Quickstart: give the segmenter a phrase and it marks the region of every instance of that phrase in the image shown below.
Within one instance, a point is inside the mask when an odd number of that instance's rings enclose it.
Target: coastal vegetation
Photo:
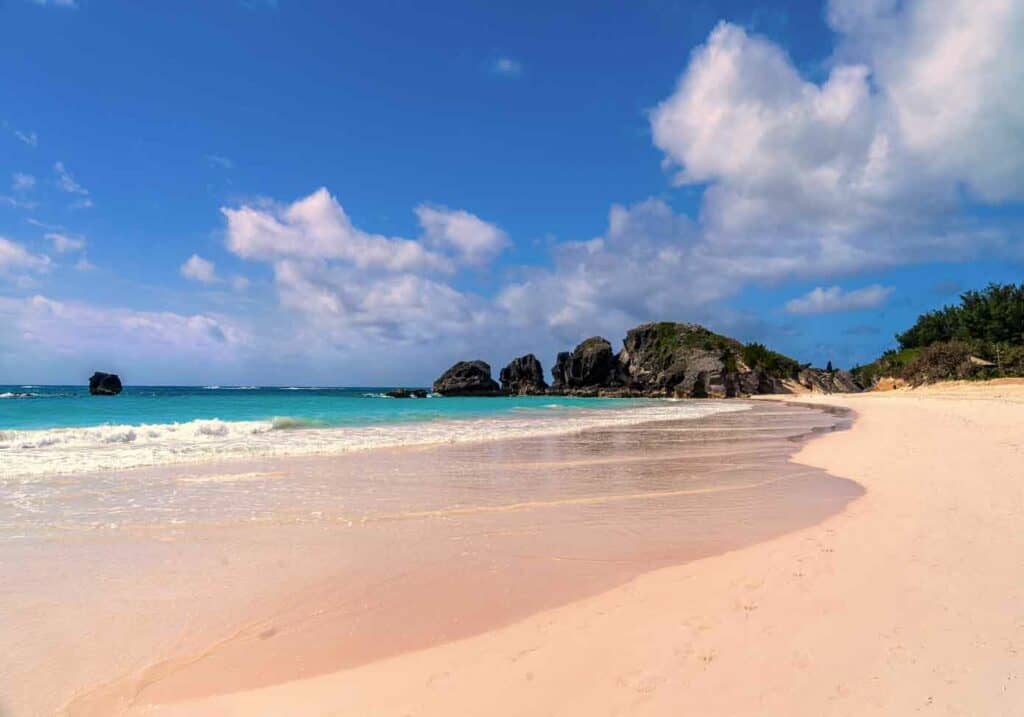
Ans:
[[[968,291],[960,295],[960,303],[922,314],[910,328],[896,336],[898,348],[886,352],[874,362],[853,368],[851,372],[863,385],[870,386],[882,378],[901,379],[916,385],[943,380],[991,378],[1009,376],[1024,376],[1024,284],[991,284],[984,289]]]

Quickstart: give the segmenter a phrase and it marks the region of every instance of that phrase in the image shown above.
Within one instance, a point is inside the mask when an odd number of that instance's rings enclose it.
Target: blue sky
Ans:
[[[515,355],[534,350],[548,367],[555,353],[594,333],[618,342],[627,327],[646,320],[693,320],[746,340],[761,340],[804,361],[847,365],[872,359],[920,312],[955,300],[960,290],[1021,278],[1020,228],[1024,195],[1024,8],[1021,2],[772,2],[363,3],[263,2],[173,3],[6,0],[0,9],[0,383],[80,381],[97,367],[118,370],[131,382],[381,384],[427,382],[454,360],[480,356],[497,368]]]

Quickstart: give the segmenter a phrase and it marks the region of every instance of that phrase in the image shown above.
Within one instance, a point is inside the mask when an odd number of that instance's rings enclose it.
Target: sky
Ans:
[[[149,3],[107,0],[0,0],[0,374],[0,383],[81,383],[95,370],[113,370],[133,384],[387,385],[428,383],[455,360],[483,358],[497,370],[515,356],[533,351],[549,369],[556,354],[595,334],[619,343],[629,327],[654,320],[693,321],[745,341],[761,341],[804,362],[849,366],[875,359],[918,314],[956,301],[963,290],[1024,279],[1024,0],[846,0],[786,2],[577,1],[344,3],[285,0]]]

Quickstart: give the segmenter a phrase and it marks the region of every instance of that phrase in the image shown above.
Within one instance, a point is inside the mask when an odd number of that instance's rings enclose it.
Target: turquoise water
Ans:
[[[383,395],[389,388],[230,387],[127,386],[122,394],[112,397],[91,396],[85,386],[0,386],[0,429],[30,430],[111,425],[136,425],[184,423],[196,420],[247,421],[267,421],[289,419],[288,426],[331,427],[359,426],[453,419],[493,417],[536,410],[626,407],[640,405],[651,401],[614,399],[588,399],[548,396],[533,397],[392,399]]]
[[[385,397],[383,388],[246,387],[204,387],[132,386],[116,397],[91,396],[83,386],[0,386],[0,484],[11,478],[17,483],[46,476],[190,463],[259,459],[290,456],[329,455],[374,448],[420,446],[553,434],[569,434],[595,427],[631,425],[654,420],[693,419],[719,412],[744,408],[738,403],[634,399],[589,399],[551,396],[479,398],[445,397],[398,399]]]

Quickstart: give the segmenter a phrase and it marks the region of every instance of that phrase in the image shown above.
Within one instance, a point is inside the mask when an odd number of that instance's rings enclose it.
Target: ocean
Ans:
[[[327,455],[375,447],[438,444],[574,432],[593,427],[639,424],[648,421],[698,417],[745,408],[742,403],[645,399],[610,399],[543,396],[490,398],[432,397],[424,399],[392,399],[379,387],[132,386],[116,397],[90,396],[85,386],[15,386],[0,386],[0,478],[91,472],[187,462],[293,455]]]

